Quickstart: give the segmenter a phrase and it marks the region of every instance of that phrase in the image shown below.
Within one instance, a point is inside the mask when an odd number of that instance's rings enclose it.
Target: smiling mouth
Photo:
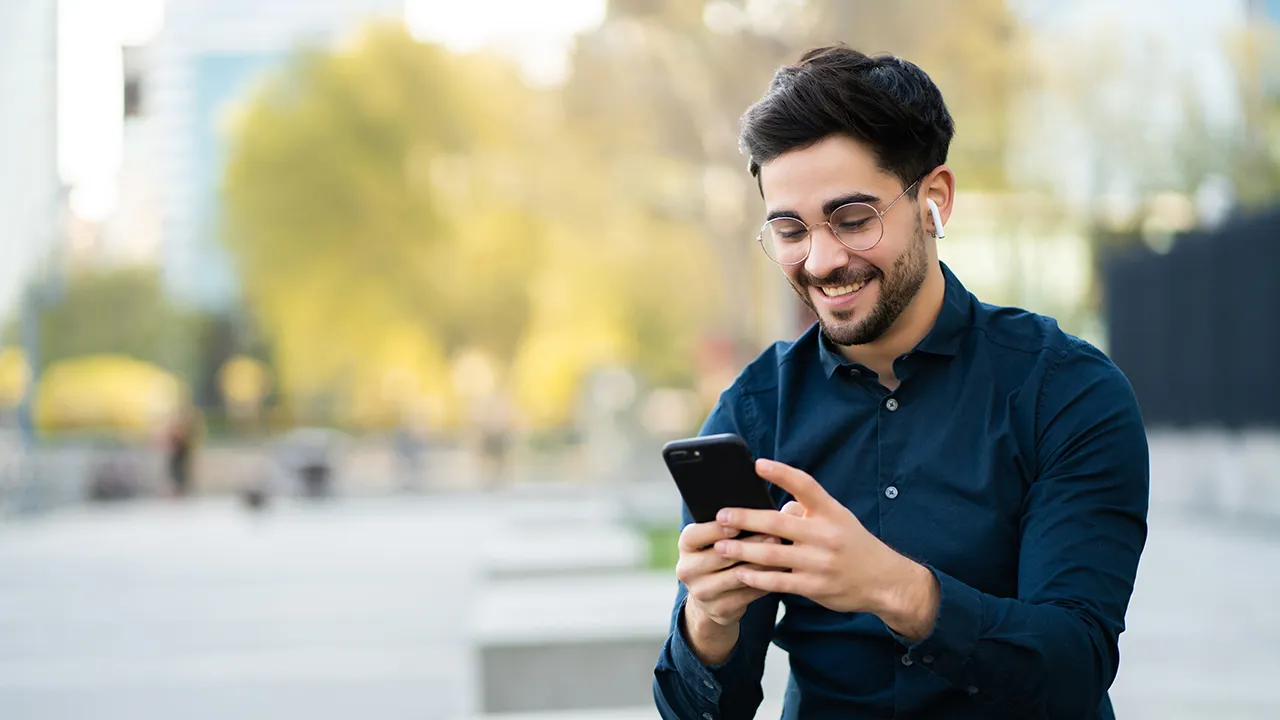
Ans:
[[[832,286],[834,287],[822,286],[819,288],[824,295],[831,298],[838,297],[854,293],[863,288],[867,283],[867,281],[861,281],[856,283],[840,286]]]

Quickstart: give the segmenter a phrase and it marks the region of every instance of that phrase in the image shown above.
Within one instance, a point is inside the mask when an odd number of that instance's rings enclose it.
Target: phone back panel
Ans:
[[[775,509],[767,483],[756,474],[751,453],[742,439],[734,435],[713,435],[668,443],[663,450],[664,459],[682,496],[696,523],[712,522],[721,508],[738,507],[757,509]]]

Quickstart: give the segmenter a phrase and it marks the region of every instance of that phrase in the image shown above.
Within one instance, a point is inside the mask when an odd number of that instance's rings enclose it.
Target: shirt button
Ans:
[[[899,492],[896,486],[888,486],[884,492],[885,496],[889,499],[894,499],[898,496]]]
[[[926,655],[922,658],[922,662],[926,664],[930,664],[934,662],[934,657],[930,655]]]
[[[975,686],[969,686],[966,691],[970,695],[976,695],[980,690]]]
[[[716,688],[714,683],[710,681],[704,680],[704,684],[707,688],[712,689]]]
[[[909,667],[913,665],[913,662],[908,655],[904,655],[900,658],[903,665]]]
[[[701,717],[705,720],[714,720],[713,716],[709,713],[703,713]]]
[[[899,403],[896,398],[890,398],[886,400],[885,405],[886,409],[892,412],[896,411],[899,407]]]

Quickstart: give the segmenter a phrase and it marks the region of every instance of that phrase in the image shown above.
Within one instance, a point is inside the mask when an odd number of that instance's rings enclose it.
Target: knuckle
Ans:
[[[687,585],[693,580],[696,576],[686,559],[681,559],[676,566],[676,575],[679,581]]]
[[[778,547],[774,545],[761,543],[763,544],[756,552],[760,565],[769,566],[777,564],[779,557]]]
[[[710,530],[706,524],[689,524],[681,531],[678,542],[678,546],[682,550],[690,552],[695,552],[708,543],[707,541],[710,534]]]

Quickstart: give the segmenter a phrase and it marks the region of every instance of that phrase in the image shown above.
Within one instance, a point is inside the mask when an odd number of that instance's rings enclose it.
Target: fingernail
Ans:
[[[730,510],[726,509],[722,509],[717,516],[717,521],[723,524],[727,524],[731,522],[732,514]]]
[[[760,459],[758,462],[758,469],[765,472],[771,471],[775,468],[775,463],[768,459]]]
[[[715,547],[716,551],[722,554],[726,552],[729,546],[727,541],[722,541],[716,542]]]
[[[739,530],[736,528],[728,526],[724,526],[723,529],[724,536],[732,538],[739,534]]]

